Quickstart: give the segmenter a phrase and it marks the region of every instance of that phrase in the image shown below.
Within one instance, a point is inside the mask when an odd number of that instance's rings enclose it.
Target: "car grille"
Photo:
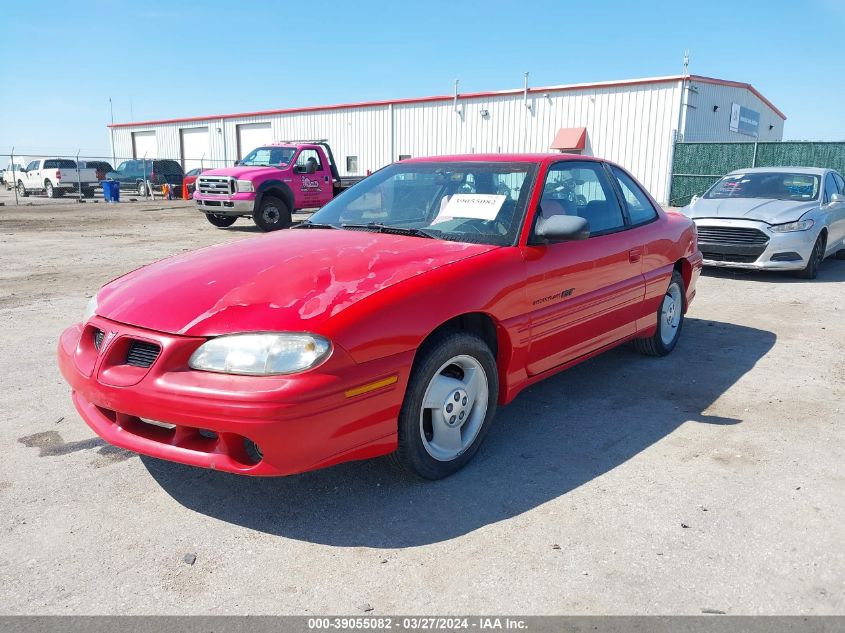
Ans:
[[[159,346],[155,344],[142,341],[133,340],[130,344],[129,349],[127,353],[126,364],[138,367],[146,368],[150,367],[157,358],[161,350]]]
[[[734,263],[753,263],[758,259],[758,255],[745,255],[739,254],[717,253],[702,251],[702,255],[705,261],[731,262]]]
[[[197,189],[201,195],[231,195],[235,193],[236,184],[234,178],[226,177],[202,176],[197,179]]]
[[[699,243],[706,243],[749,246],[766,245],[770,238],[763,232],[757,229],[751,228],[719,226],[697,226]]]

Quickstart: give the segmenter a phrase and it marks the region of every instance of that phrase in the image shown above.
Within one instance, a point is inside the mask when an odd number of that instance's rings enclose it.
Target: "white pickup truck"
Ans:
[[[25,197],[31,193],[42,192],[49,198],[59,197],[70,192],[78,193],[81,187],[81,194],[88,198],[93,197],[95,188],[98,184],[95,168],[85,168],[79,169],[76,162],[70,159],[48,158],[34,160],[28,163],[23,171],[17,174],[16,187],[20,196]]]
[[[14,163],[10,160],[3,171],[2,179],[2,183],[7,191],[11,190],[15,186],[17,177],[24,167],[26,160],[19,157],[15,157]]]

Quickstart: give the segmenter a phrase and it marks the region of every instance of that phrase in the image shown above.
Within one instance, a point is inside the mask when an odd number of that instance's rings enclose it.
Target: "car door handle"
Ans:
[[[640,261],[642,252],[642,249],[636,248],[629,250],[629,261],[632,263],[636,263]]]

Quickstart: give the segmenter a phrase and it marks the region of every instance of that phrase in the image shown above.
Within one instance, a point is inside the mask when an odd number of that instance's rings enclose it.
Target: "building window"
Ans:
[[[399,161],[410,159],[412,156],[409,154],[400,154],[399,157]]]
[[[347,173],[358,173],[358,156],[346,156],[346,169]]]

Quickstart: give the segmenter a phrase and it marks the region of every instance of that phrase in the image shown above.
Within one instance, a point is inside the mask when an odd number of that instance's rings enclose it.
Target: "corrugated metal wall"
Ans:
[[[755,140],[746,135],[730,131],[731,104],[735,103],[760,113],[759,134],[758,142],[781,141],[783,136],[784,120],[764,102],[747,89],[721,85],[692,81],[688,93],[688,108],[682,142],[746,142]],[[712,106],[718,106],[718,110],[714,112]]]
[[[604,157],[628,168],[660,202],[668,199],[672,146],[679,119],[681,81],[666,81],[628,85],[559,89],[529,93],[527,109],[522,93],[458,99],[458,113],[450,100],[366,106],[221,119],[191,123],[171,123],[113,128],[116,157],[132,157],[131,131],[154,129],[157,134],[159,157],[199,159],[180,156],[179,128],[208,126],[210,153],[204,165],[230,165],[237,155],[236,125],[246,123],[271,122],[275,138],[282,140],[325,138],[331,143],[341,175],[360,175],[380,168],[403,155],[418,156],[457,153],[510,152],[546,152],[560,127],[584,127],[588,130],[585,154]],[[762,112],[761,127],[771,111],[747,90],[701,84],[693,98],[703,103],[716,98],[728,104],[723,111],[729,116],[731,99]],[[701,107],[687,118],[687,135],[717,134],[717,129],[707,130]],[[346,157],[357,156],[358,174],[346,172]]]

